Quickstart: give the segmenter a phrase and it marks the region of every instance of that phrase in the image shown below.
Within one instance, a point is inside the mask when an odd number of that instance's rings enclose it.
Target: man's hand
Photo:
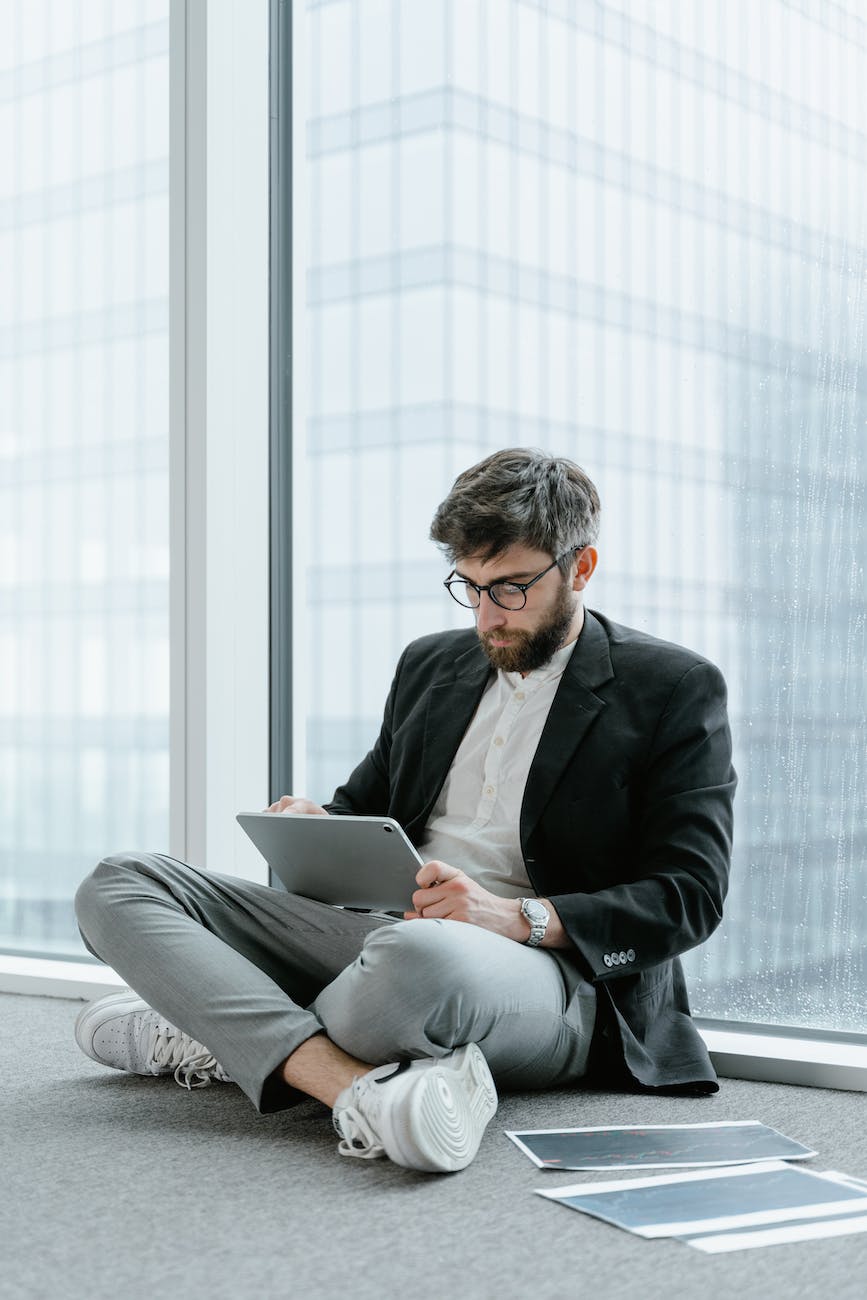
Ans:
[[[278,801],[270,805],[265,811],[273,813],[281,813],[285,812],[328,816],[327,810],[306,799],[287,795],[283,795]]]
[[[494,896],[461,870],[441,861],[434,860],[424,864],[415,876],[419,889],[412,894],[413,911],[404,914],[405,920],[437,918],[444,918],[471,923],[519,942],[526,941],[529,931],[528,922],[522,917],[517,900]]]

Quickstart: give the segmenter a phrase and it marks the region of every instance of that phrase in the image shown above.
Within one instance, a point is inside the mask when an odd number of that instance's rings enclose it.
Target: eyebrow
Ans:
[[[529,571],[513,573],[499,577],[494,578],[490,584],[480,584],[483,585],[495,585],[499,583],[510,582],[518,582],[535,575]],[[458,576],[466,581],[474,581],[469,578],[456,567],[454,571]]]

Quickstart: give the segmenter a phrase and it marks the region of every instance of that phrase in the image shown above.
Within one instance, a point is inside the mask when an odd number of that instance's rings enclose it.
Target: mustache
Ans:
[[[526,641],[531,638],[532,634],[524,630],[515,630],[505,633],[495,630],[490,630],[478,634],[483,643],[490,644],[492,640],[505,641],[510,645],[519,644]]]

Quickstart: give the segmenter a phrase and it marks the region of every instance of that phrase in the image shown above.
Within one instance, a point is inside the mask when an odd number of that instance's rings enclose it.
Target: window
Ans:
[[[71,909],[74,890],[86,872],[108,849],[168,842],[169,796],[168,272],[169,0],[120,0],[111,4],[69,4],[40,0],[10,0],[0,16],[0,294],[0,949],[23,955],[85,957]]]
[[[295,705],[306,712],[307,794],[324,800],[374,739],[394,663],[407,639],[461,620],[439,583],[446,573],[426,535],[429,518],[458,471],[498,446],[534,444],[575,458],[598,483],[604,507],[601,564],[588,600],[614,618],[700,650],[721,665],[729,684],[739,786],[732,890],[724,927],[688,962],[694,1010],[712,1018],[865,1032],[867,900],[861,882],[867,845],[867,674],[865,386],[863,364],[867,134],[861,109],[867,30],[857,6],[800,4],[573,4],[560,0],[310,0],[298,14],[294,57],[306,80],[306,156],[295,163],[306,202],[306,415],[300,463],[314,505],[298,535],[307,555],[305,674]]]

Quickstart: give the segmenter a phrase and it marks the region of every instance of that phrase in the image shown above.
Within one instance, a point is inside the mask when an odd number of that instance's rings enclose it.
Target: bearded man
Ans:
[[[75,1033],[82,1050],[106,1065],[150,1075],[170,1072],[188,1087],[235,1081],[263,1114],[309,1095],[330,1106],[344,1156],[385,1157],[416,1170],[461,1170],[475,1157],[502,1090],[596,1085],[701,1093],[718,1089],[707,1051],[691,1020],[680,955],[708,938],[720,922],[730,866],[734,778],[724,682],[718,668],[695,653],[623,626],[584,606],[584,594],[596,568],[600,505],[596,489],[577,464],[528,449],[498,451],[460,475],[435,515],[430,533],[453,567],[444,586],[473,615],[475,627],[425,636],[407,646],[397,666],[377,742],[325,807],[285,794],[268,811],[389,816],[401,823],[423,857],[410,910],[400,916],[353,912],[146,853],[107,857],[83,883],[75,899],[79,924],[89,950],[116,968],[134,991],[105,997],[80,1012]]]

